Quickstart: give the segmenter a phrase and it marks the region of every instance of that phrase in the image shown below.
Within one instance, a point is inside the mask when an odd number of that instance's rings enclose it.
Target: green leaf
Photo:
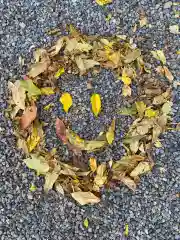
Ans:
[[[143,116],[146,109],[146,104],[142,101],[137,101],[139,102],[135,102],[136,107],[139,115],[141,118]]]
[[[31,97],[41,95],[41,90],[34,84],[32,80],[20,80],[20,86],[25,89],[25,91],[29,92],[28,93],[28,97],[31,98]]]
[[[134,104],[133,103],[132,107],[126,108],[128,107],[124,107],[120,109],[118,113],[121,115],[129,116],[136,115],[137,114],[137,110]]]
[[[84,227],[87,228],[88,228],[89,224],[89,222],[87,218],[86,218],[83,223]]]
[[[129,233],[129,226],[126,222],[125,226],[125,230],[124,233],[125,237],[128,237]]]
[[[42,174],[44,174],[48,172],[49,170],[49,166],[47,162],[46,162],[44,157],[40,156],[39,156],[36,154],[32,154],[31,153],[30,158],[28,158],[24,159],[24,161],[28,168],[35,170],[37,173],[37,175]]]

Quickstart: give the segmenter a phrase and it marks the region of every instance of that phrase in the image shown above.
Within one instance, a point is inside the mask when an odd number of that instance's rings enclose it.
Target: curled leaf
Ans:
[[[72,105],[73,101],[72,103],[72,98],[70,94],[67,92],[65,94],[64,92],[60,98],[60,102],[62,103],[64,111],[67,113],[69,109]]]
[[[133,191],[137,190],[136,189],[136,184],[130,177],[126,176],[121,179],[122,183],[124,183],[127,187]]]
[[[81,191],[77,192],[71,193],[71,196],[81,205],[92,204],[100,202],[100,199],[93,194],[94,193],[88,192],[82,192]]]
[[[94,93],[91,97],[91,102],[92,110],[95,116],[97,117],[101,110],[101,100],[100,95],[95,93],[95,95]]]

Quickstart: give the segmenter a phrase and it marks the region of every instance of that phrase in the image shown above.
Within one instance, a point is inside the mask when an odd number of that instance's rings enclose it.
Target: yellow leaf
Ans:
[[[125,224],[125,229],[124,233],[125,237],[128,237],[129,233],[129,228],[128,224]]]
[[[162,147],[162,144],[159,139],[154,143],[155,147],[160,148]]]
[[[81,191],[77,192],[71,193],[71,196],[81,205],[92,204],[100,202],[100,199],[94,195],[94,194],[89,191],[90,192],[82,192]]]
[[[122,94],[124,97],[131,96],[131,87],[127,85],[124,85],[122,89]]]
[[[61,67],[55,74],[55,78],[57,79],[65,72],[64,67]]]
[[[49,103],[51,104],[46,105],[43,109],[47,111],[52,107],[55,105],[53,103]]]
[[[32,193],[33,192],[36,191],[37,187],[32,183],[29,189]]]
[[[108,23],[111,19],[112,17],[112,14],[108,14],[105,19]]]
[[[66,92],[65,94],[64,92],[60,98],[60,102],[62,103],[64,111],[67,113],[69,109],[72,105],[73,101],[72,103],[72,98],[70,94]]]
[[[136,177],[140,175],[150,171],[152,168],[152,167],[149,162],[140,162],[130,174],[131,177]]]
[[[112,0],[96,0],[96,3],[101,6],[111,3],[112,3]]]
[[[30,152],[35,149],[35,148],[38,144],[40,141],[40,136],[38,134],[38,129],[35,127],[33,127],[31,135],[27,138],[27,145],[29,152]]]
[[[97,169],[97,162],[95,158],[90,158],[89,161],[90,168],[92,172],[95,172]]]
[[[180,51],[179,49],[176,53],[176,54],[180,55]]]
[[[113,119],[113,120],[110,127],[109,128],[106,134],[106,137],[109,144],[112,144],[113,140],[114,142],[114,137],[115,133],[114,135],[115,127],[115,119]]]
[[[131,83],[131,78],[127,76],[126,72],[123,68],[122,76],[121,79],[125,85],[130,85]]]
[[[44,95],[51,95],[55,93],[53,88],[49,87],[45,87],[40,89],[41,90],[41,94]]]
[[[95,151],[105,146],[107,142],[103,140],[93,140],[89,141],[85,141],[84,151],[85,150],[89,152]]]
[[[135,102],[136,108],[140,117],[142,117],[143,116],[146,109],[146,104],[142,101],[137,101],[139,102]]]
[[[89,222],[87,218],[86,218],[83,223],[84,227],[87,228],[88,228],[89,224]]]
[[[152,54],[154,58],[155,58],[160,61],[164,64],[166,64],[166,58],[163,51],[161,50],[154,50],[156,51],[151,51]]]
[[[92,110],[95,116],[97,117],[101,110],[101,100],[100,95],[95,93],[96,94],[94,94],[91,96],[91,100]]]
[[[158,112],[157,111],[150,108],[149,108],[145,110],[145,116],[149,118],[157,116]]]

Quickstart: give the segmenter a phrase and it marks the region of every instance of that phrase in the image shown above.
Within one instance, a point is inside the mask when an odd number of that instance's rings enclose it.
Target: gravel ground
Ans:
[[[122,232],[125,224],[129,223],[129,240],[180,240],[178,209],[179,211],[179,201],[177,193],[179,193],[180,153],[180,132],[167,132],[162,137],[163,148],[159,149],[154,149],[153,154],[156,161],[156,165],[151,174],[143,177],[137,191],[133,193],[123,186],[103,195],[101,203],[95,206],[78,207],[70,198],[64,198],[52,191],[45,195],[42,190],[43,179],[35,177],[34,173],[28,170],[22,163],[23,154],[15,148],[15,140],[11,122],[5,118],[3,111],[6,107],[7,80],[12,77],[18,78],[25,72],[25,68],[20,68],[18,61],[20,54],[29,62],[34,48],[49,45],[53,38],[46,35],[47,30],[58,25],[63,30],[66,23],[73,23],[85,33],[107,35],[118,33],[135,36],[135,40],[147,56],[149,50],[163,48],[167,59],[167,64],[175,76],[175,80],[179,82],[178,69],[178,58],[176,54],[179,42],[177,36],[169,33],[169,26],[178,22],[174,15],[179,6],[174,6],[171,1],[146,0],[132,1],[119,0],[104,8],[99,7],[94,1],[86,0],[82,1],[74,0],[54,1],[42,1],[28,0],[20,1],[0,0],[0,37],[1,41],[0,56],[0,69],[1,73],[0,90],[0,174],[1,178],[0,185],[0,239],[5,240],[56,240],[78,240],[82,239],[117,240],[123,240]],[[86,78],[71,78],[67,81],[60,82],[61,89],[72,93],[75,106],[70,112],[67,117],[71,122],[73,130],[77,131],[82,137],[93,138],[110,123],[122,102],[120,95],[120,83],[115,83],[112,72],[104,71],[97,78],[87,77],[92,78],[94,89],[102,95],[104,108],[102,116],[98,119],[94,119],[89,109],[89,96],[91,91],[86,89]],[[116,140],[113,146],[98,156],[100,160],[117,159],[123,154],[123,150],[117,150],[117,146],[131,120],[126,118],[119,118],[119,123],[121,127],[116,130]],[[63,116],[60,106],[56,105],[51,118],[47,121],[51,124],[51,128],[46,129],[47,136],[47,146],[51,148],[57,144],[52,121],[54,115]],[[132,28],[139,18],[139,13],[143,8],[151,27],[144,27],[133,33]],[[180,109],[179,104],[180,90],[174,89],[174,122],[180,122]],[[32,181],[39,188],[33,193],[28,190]],[[82,224],[86,216],[89,220],[89,228],[85,230]],[[109,13],[113,14],[111,19],[108,23],[105,18]],[[47,114],[41,110],[41,118],[46,119]],[[153,69],[157,62],[150,60]],[[47,99],[42,99],[40,103],[45,105]]]

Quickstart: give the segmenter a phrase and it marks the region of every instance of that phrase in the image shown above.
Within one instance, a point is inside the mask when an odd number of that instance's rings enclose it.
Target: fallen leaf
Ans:
[[[96,0],[96,3],[101,6],[111,3],[112,3],[112,0]]]
[[[91,102],[92,110],[95,116],[97,117],[101,110],[101,98],[99,94],[94,93],[91,97]]]
[[[22,130],[23,128],[23,130],[28,128],[32,122],[36,119],[37,113],[37,108],[35,104],[33,102],[32,106],[27,107],[24,112],[20,119],[20,126]]]
[[[179,30],[179,26],[177,25],[173,25],[169,27],[170,32],[174,34],[179,34],[180,33]]]
[[[68,140],[66,134],[66,128],[62,120],[58,118],[56,120],[56,133],[59,139],[61,139],[65,144]]]
[[[28,72],[28,76],[32,78],[34,78],[41,74],[42,73],[43,73],[47,70],[49,63],[48,61],[43,61],[45,62],[38,62],[32,65],[30,71]]]
[[[64,71],[64,67],[63,67],[59,68],[59,69],[55,74],[55,78],[58,79],[63,73],[64,75],[65,69]]]
[[[137,110],[135,106],[136,105],[132,105],[132,107],[127,107],[129,108],[124,107],[119,110],[118,112],[120,115],[131,116],[136,115],[137,114]]]
[[[124,97],[131,96],[131,87],[127,85],[124,85],[122,89],[122,94]]]
[[[149,118],[156,117],[158,113],[157,111],[150,108],[147,108],[145,111],[145,116]]]
[[[77,192],[71,193],[71,196],[81,205],[92,204],[100,202],[100,199],[93,194],[94,193],[88,192],[79,192],[81,191]]]
[[[135,102],[136,108],[140,117],[143,117],[144,113],[146,109],[146,104],[142,101],[137,101],[139,102]]]
[[[20,109],[24,110],[25,108],[25,100],[26,98],[25,89],[21,87],[20,82],[21,81],[19,81],[14,82],[16,83],[8,82],[8,89],[11,91],[12,95],[13,104],[14,104],[18,107],[18,111]]]
[[[38,134],[38,128],[37,130],[36,126],[33,126],[32,132],[27,139],[27,144],[26,142],[28,149],[28,151],[31,152],[33,151],[40,141],[40,136]]]
[[[101,187],[104,185],[107,180],[107,174],[105,174],[106,168],[106,164],[103,163],[99,165],[96,172],[97,172],[97,173],[94,179],[94,182],[96,186]]]
[[[111,125],[106,133],[106,137],[107,141],[110,145],[113,143],[115,134],[114,135],[115,127],[115,119],[113,119]]]
[[[20,137],[17,141],[17,146],[20,150],[21,148],[25,154],[28,154],[29,153],[26,141],[24,140],[26,139],[20,139]]]
[[[151,171],[152,167],[149,162],[140,162],[130,174],[130,176],[134,178],[135,177],[139,176],[140,175],[148,172]]]
[[[112,14],[110,12],[105,18],[105,19],[108,23],[111,19],[112,17]]]
[[[52,107],[54,106],[54,103],[51,103],[47,105],[42,108],[47,111]]]
[[[163,114],[167,115],[171,114],[173,103],[170,101],[166,101],[168,102],[164,103],[161,110],[162,110]]]
[[[69,109],[72,105],[73,101],[72,103],[72,98],[70,94],[67,92],[65,94],[64,92],[60,98],[60,102],[62,103],[64,111],[67,113]]]
[[[29,92],[28,93],[28,97],[31,98],[31,97],[41,95],[41,90],[32,82],[34,81],[27,79],[29,80],[20,80],[20,86],[25,89],[25,91]]]
[[[29,190],[32,192],[36,191],[37,187],[32,183],[30,186]]]
[[[165,65],[166,63],[166,58],[163,51],[161,50],[154,50],[156,51],[151,51],[151,53],[153,56],[155,58],[160,61]]]
[[[56,183],[55,181],[55,187],[56,191],[63,195],[64,197],[64,192],[63,188],[60,183]]]
[[[42,174],[44,174],[48,172],[49,170],[49,166],[47,162],[46,162],[44,157],[40,156],[39,156],[36,154],[31,154],[29,158],[24,159],[24,161],[28,168],[35,170],[37,173],[37,175]]]
[[[157,141],[154,143],[155,147],[160,148],[162,147],[162,144],[158,138]]]
[[[126,74],[126,72],[123,68],[123,70],[121,79],[125,85],[130,85],[131,83],[131,78],[127,76],[129,75]]]
[[[122,178],[121,181],[123,183],[130,189],[133,191],[137,190],[136,189],[136,184],[130,177],[126,176]]]
[[[90,168],[92,172],[95,172],[97,169],[97,162],[95,158],[90,158],[89,161]]]
[[[127,64],[130,63],[134,61],[139,57],[140,57],[141,53],[142,52],[138,49],[134,49],[134,50],[130,52],[125,56],[125,60],[123,61]]]
[[[40,89],[42,95],[48,95],[46,96],[50,95],[55,94],[55,92],[53,88],[49,87],[45,87]]]
[[[83,150],[85,150],[89,152],[95,151],[105,146],[106,145],[106,141],[102,140],[92,140],[90,141],[85,141],[85,145]]]
[[[100,65],[100,63],[92,59],[84,59],[83,61],[85,69],[87,70],[94,67],[94,66],[99,65]]]
[[[50,49],[49,51],[51,56],[53,57],[53,56],[57,55],[64,45],[65,39],[65,37],[61,37],[60,40],[59,38],[55,45],[51,48]]]
[[[170,71],[166,66],[162,67],[164,68],[164,74],[171,84],[172,80],[173,82],[174,77]]]
[[[120,160],[113,163],[112,169],[118,171],[116,170],[126,171],[130,169],[130,170],[134,168],[139,161],[143,161],[144,159],[144,157],[139,155],[131,155],[127,156],[123,156]]]
[[[88,229],[89,223],[89,222],[87,218],[83,221],[83,224],[86,229],[87,227]]]
[[[53,172],[47,172],[45,176],[45,178],[44,191],[47,192],[51,189],[52,189],[52,188],[54,184],[58,178],[59,174],[59,172],[54,170]]]
[[[124,236],[127,237],[128,237],[129,233],[129,226],[126,222],[125,227]]]
[[[140,26],[141,27],[142,27],[146,25],[147,25],[147,21],[148,23],[147,18],[148,17],[144,16],[139,20]]]

